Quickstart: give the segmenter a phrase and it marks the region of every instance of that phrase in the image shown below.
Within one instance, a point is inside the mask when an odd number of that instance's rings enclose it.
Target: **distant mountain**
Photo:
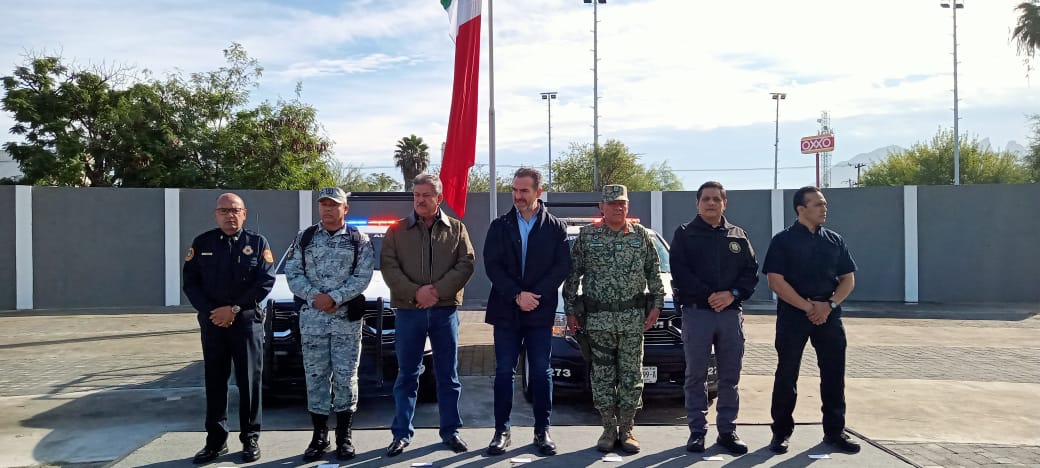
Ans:
[[[856,165],[861,163],[869,165],[887,159],[889,152],[904,150],[901,146],[894,145],[882,147],[867,153],[861,153],[847,160],[838,162],[832,162],[831,177],[831,187],[848,187],[848,180],[856,181],[857,177]],[[1025,147],[1013,140],[1008,142],[1004,149],[1022,158],[1028,154],[1029,150]],[[989,150],[992,146],[988,138],[980,140],[980,147]]]

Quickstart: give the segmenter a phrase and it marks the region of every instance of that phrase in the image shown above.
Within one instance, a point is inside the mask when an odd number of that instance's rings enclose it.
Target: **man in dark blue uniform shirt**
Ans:
[[[846,336],[842,323],[840,305],[851,293],[855,284],[854,273],[856,266],[841,236],[823,226],[827,216],[827,202],[819,188],[808,186],[797,190],[793,198],[793,204],[798,217],[797,222],[774,236],[764,261],[763,271],[767,276],[769,287],[778,295],[775,347],[778,353],[778,363],[772,395],[772,439],[769,448],[776,453],[785,453],[788,449],[788,440],[794,429],[793,413],[797,396],[797,383],[802,355],[807,340],[811,341],[818,358],[823,417],[824,442],[844,452],[855,453],[861,449],[845,432],[845,410],[844,387]]]
[[[261,421],[261,382],[264,330],[264,315],[258,304],[268,294],[275,282],[273,271],[274,259],[266,239],[257,233],[243,229],[247,212],[242,198],[232,193],[225,193],[218,198],[214,216],[219,228],[205,232],[194,239],[186,257],[183,269],[183,290],[198,313],[205,370],[207,412],[205,423],[207,438],[205,447],[194,456],[193,463],[207,463],[227,453],[227,393],[232,361],[239,394],[240,439],[243,445],[242,460],[248,463],[261,458],[258,443]]]
[[[708,366],[713,344],[717,358],[719,381],[716,425],[718,430],[717,443],[733,454],[741,455],[747,453],[749,447],[737,436],[735,423],[739,408],[738,389],[745,343],[741,302],[753,294],[758,282],[758,264],[746,232],[726,219],[723,214],[727,206],[726,191],[720,182],[708,181],[697,190],[697,216],[691,221],[678,227],[671,242],[670,264],[673,281],[673,293],[682,313],[682,335],[686,364],[684,388],[686,410],[690,434],[687,444],[687,451],[703,453],[708,426],[707,417],[708,403],[706,383]]]

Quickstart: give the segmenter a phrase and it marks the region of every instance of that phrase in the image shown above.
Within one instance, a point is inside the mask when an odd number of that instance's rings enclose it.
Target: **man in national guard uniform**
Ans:
[[[599,207],[603,214],[603,222],[582,227],[572,247],[573,270],[564,284],[563,295],[569,328],[572,333],[581,327],[587,330],[592,353],[591,382],[594,405],[601,415],[604,431],[597,443],[597,450],[609,453],[619,441],[624,452],[637,453],[640,447],[633,433],[634,417],[641,405],[642,381],[643,333],[656,323],[663,303],[664,289],[660,275],[660,260],[649,231],[639,224],[627,221],[629,204],[626,187],[622,185],[605,185]],[[579,283],[583,292],[582,298],[577,295]]]
[[[778,295],[775,347],[779,356],[772,394],[771,413],[773,421],[770,450],[776,453],[786,453],[795,423],[793,417],[797,395],[797,381],[805,344],[810,340],[816,351],[819,369],[824,443],[847,453],[858,453],[861,447],[845,433],[845,405],[844,387],[846,336],[841,317],[841,304],[854,290],[856,266],[842,237],[837,233],[823,226],[827,217],[827,201],[818,187],[808,186],[796,190],[793,200],[797,221],[773,237],[761,269],[767,276],[769,287]]]
[[[361,332],[364,297],[359,295],[369,286],[375,265],[374,250],[367,236],[345,222],[345,216],[349,209],[346,192],[337,187],[320,189],[318,201],[321,222],[298,233],[286,260],[285,273],[290,289],[303,302],[299,318],[304,367],[306,378],[308,407],[313,425],[313,437],[303,456],[305,462],[317,461],[329,446],[327,423],[331,408],[336,414],[336,453],[339,460],[347,460],[355,455],[351,434],[352,417],[357,405],[358,393],[357,371],[361,352]]]
[[[272,271],[274,260],[267,240],[261,235],[243,228],[247,213],[243,200],[237,194],[225,193],[218,197],[214,214],[218,228],[205,232],[194,239],[185,259],[183,270],[183,290],[194,308],[198,311],[205,371],[207,444],[192,459],[195,464],[207,463],[228,452],[227,443],[227,403],[228,380],[234,363],[236,384],[239,391],[240,440],[243,445],[242,460],[248,463],[260,459],[258,441],[261,425],[261,383],[264,333],[264,315],[258,304],[270,291],[276,280]]]
[[[720,182],[710,181],[701,185],[697,192],[697,216],[691,221],[678,227],[671,242],[670,263],[673,281],[673,294],[682,314],[682,333],[686,364],[684,392],[690,434],[686,449],[692,452],[703,452],[708,423],[706,419],[708,407],[706,375],[713,344],[718,361],[719,388],[717,408],[718,444],[734,454],[741,455],[747,453],[749,447],[737,436],[735,423],[739,407],[738,387],[744,351],[743,319],[741,301],[752,295],[758,282],[758,265],[748,236],[742,228],[729,223],[723,214],[727,206],[726,191]]]

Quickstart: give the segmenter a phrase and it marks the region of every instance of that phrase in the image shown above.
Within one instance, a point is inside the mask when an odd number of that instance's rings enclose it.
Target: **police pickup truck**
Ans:
[[[648,228],[661,261],[661,277],[667,293],[657,323],[644,333],[644,355],[642,372],[644,384],[644,393],[682,397],[685,374],[685,357],[681,335],[682,319],[673,302],[669,261],[669,244],[656,232]],[[551,364],[553,374],[554,392],[565,391],[591,392],[589,373],[588,357],[584,357],[579,342],[580,337],[571,335],[566,328],[566,317],[563,311],[562,286],[553,330]],[[567,225],[567,239],[572,246],[582,225],[602,221],[598,218],[561,218]],[[714,352],[709,362],[707,381],[709,402],[717,396],[718,378]],[[529,371],[526,356],[522,354],[518,364],[518,371],[524,396],[529,402],[532,398],[528,377]],[[635,218],[629,218],[633,222],[640,222]]]
[[[378,267],[383,238],[388,228],[395,223],[396,219],[348,219],[347,224],[368,235],[375,251],[376,267],[369,285],[364,293],[366,304],[362,328],[362,352],[358,371],[360,393],[390,394],[398,369],[395,351],[395,333],[394,322],[396,310],[390,307],[390,292]],[[299,309],[285,277],[284,270],[288,248],[277,265],[275,286],[263,303],[266,309],[263,376],[264,398],[271,401],[287,397],[305,397],[306,391],[299,326]],[[431,346],[427,339],[423,363],[425,370],[420,377],[417,399],[422,402],[436,401],[436,383],[433,371]]]

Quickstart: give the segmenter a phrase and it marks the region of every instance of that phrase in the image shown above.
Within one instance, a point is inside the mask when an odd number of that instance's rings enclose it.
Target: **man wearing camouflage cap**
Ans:
[[[331,408],[337,415],[336,452],[339,460],[351,459],[356,453],[351,440],[351,425],[358,398],[358,381],[357,372],[361,348],[361,321],[355,305],[353,314],[347,304],[359,296],[369,285],[375,266],[374,250],[367,236],[345,222],[345,216],[349,209],[346,192],[337,187],[322,188],[318,197],[320,222],[300,232],[294,242],[285,263],[285,273],[290,288],[302,303],[299,321],[309,409],[314,430],[312,439],[303,456],[306,462],[318,460],[329,446],[327,423]]]
[[[604,430],[597,443],[597,450],[609,453],[619,441],[622,451],[636,454],[640,448],[633,432],[635,414],[641,406],[642,388],[643,332],[656,323],[663,303],[664,289],[660,274],[660,260],[649,231],[642,226],[627,219],[629,202],[625,185],[605,185],[599,207],[603,214],[603,222],[582,227],[572,247],[573,270],[564,284],[563,294],[569,329],[572,333],[582,327],[587,330],[591,349],[591,383],[594,405],[601,415]],[[577,294],[580,283],[583,296]]]

